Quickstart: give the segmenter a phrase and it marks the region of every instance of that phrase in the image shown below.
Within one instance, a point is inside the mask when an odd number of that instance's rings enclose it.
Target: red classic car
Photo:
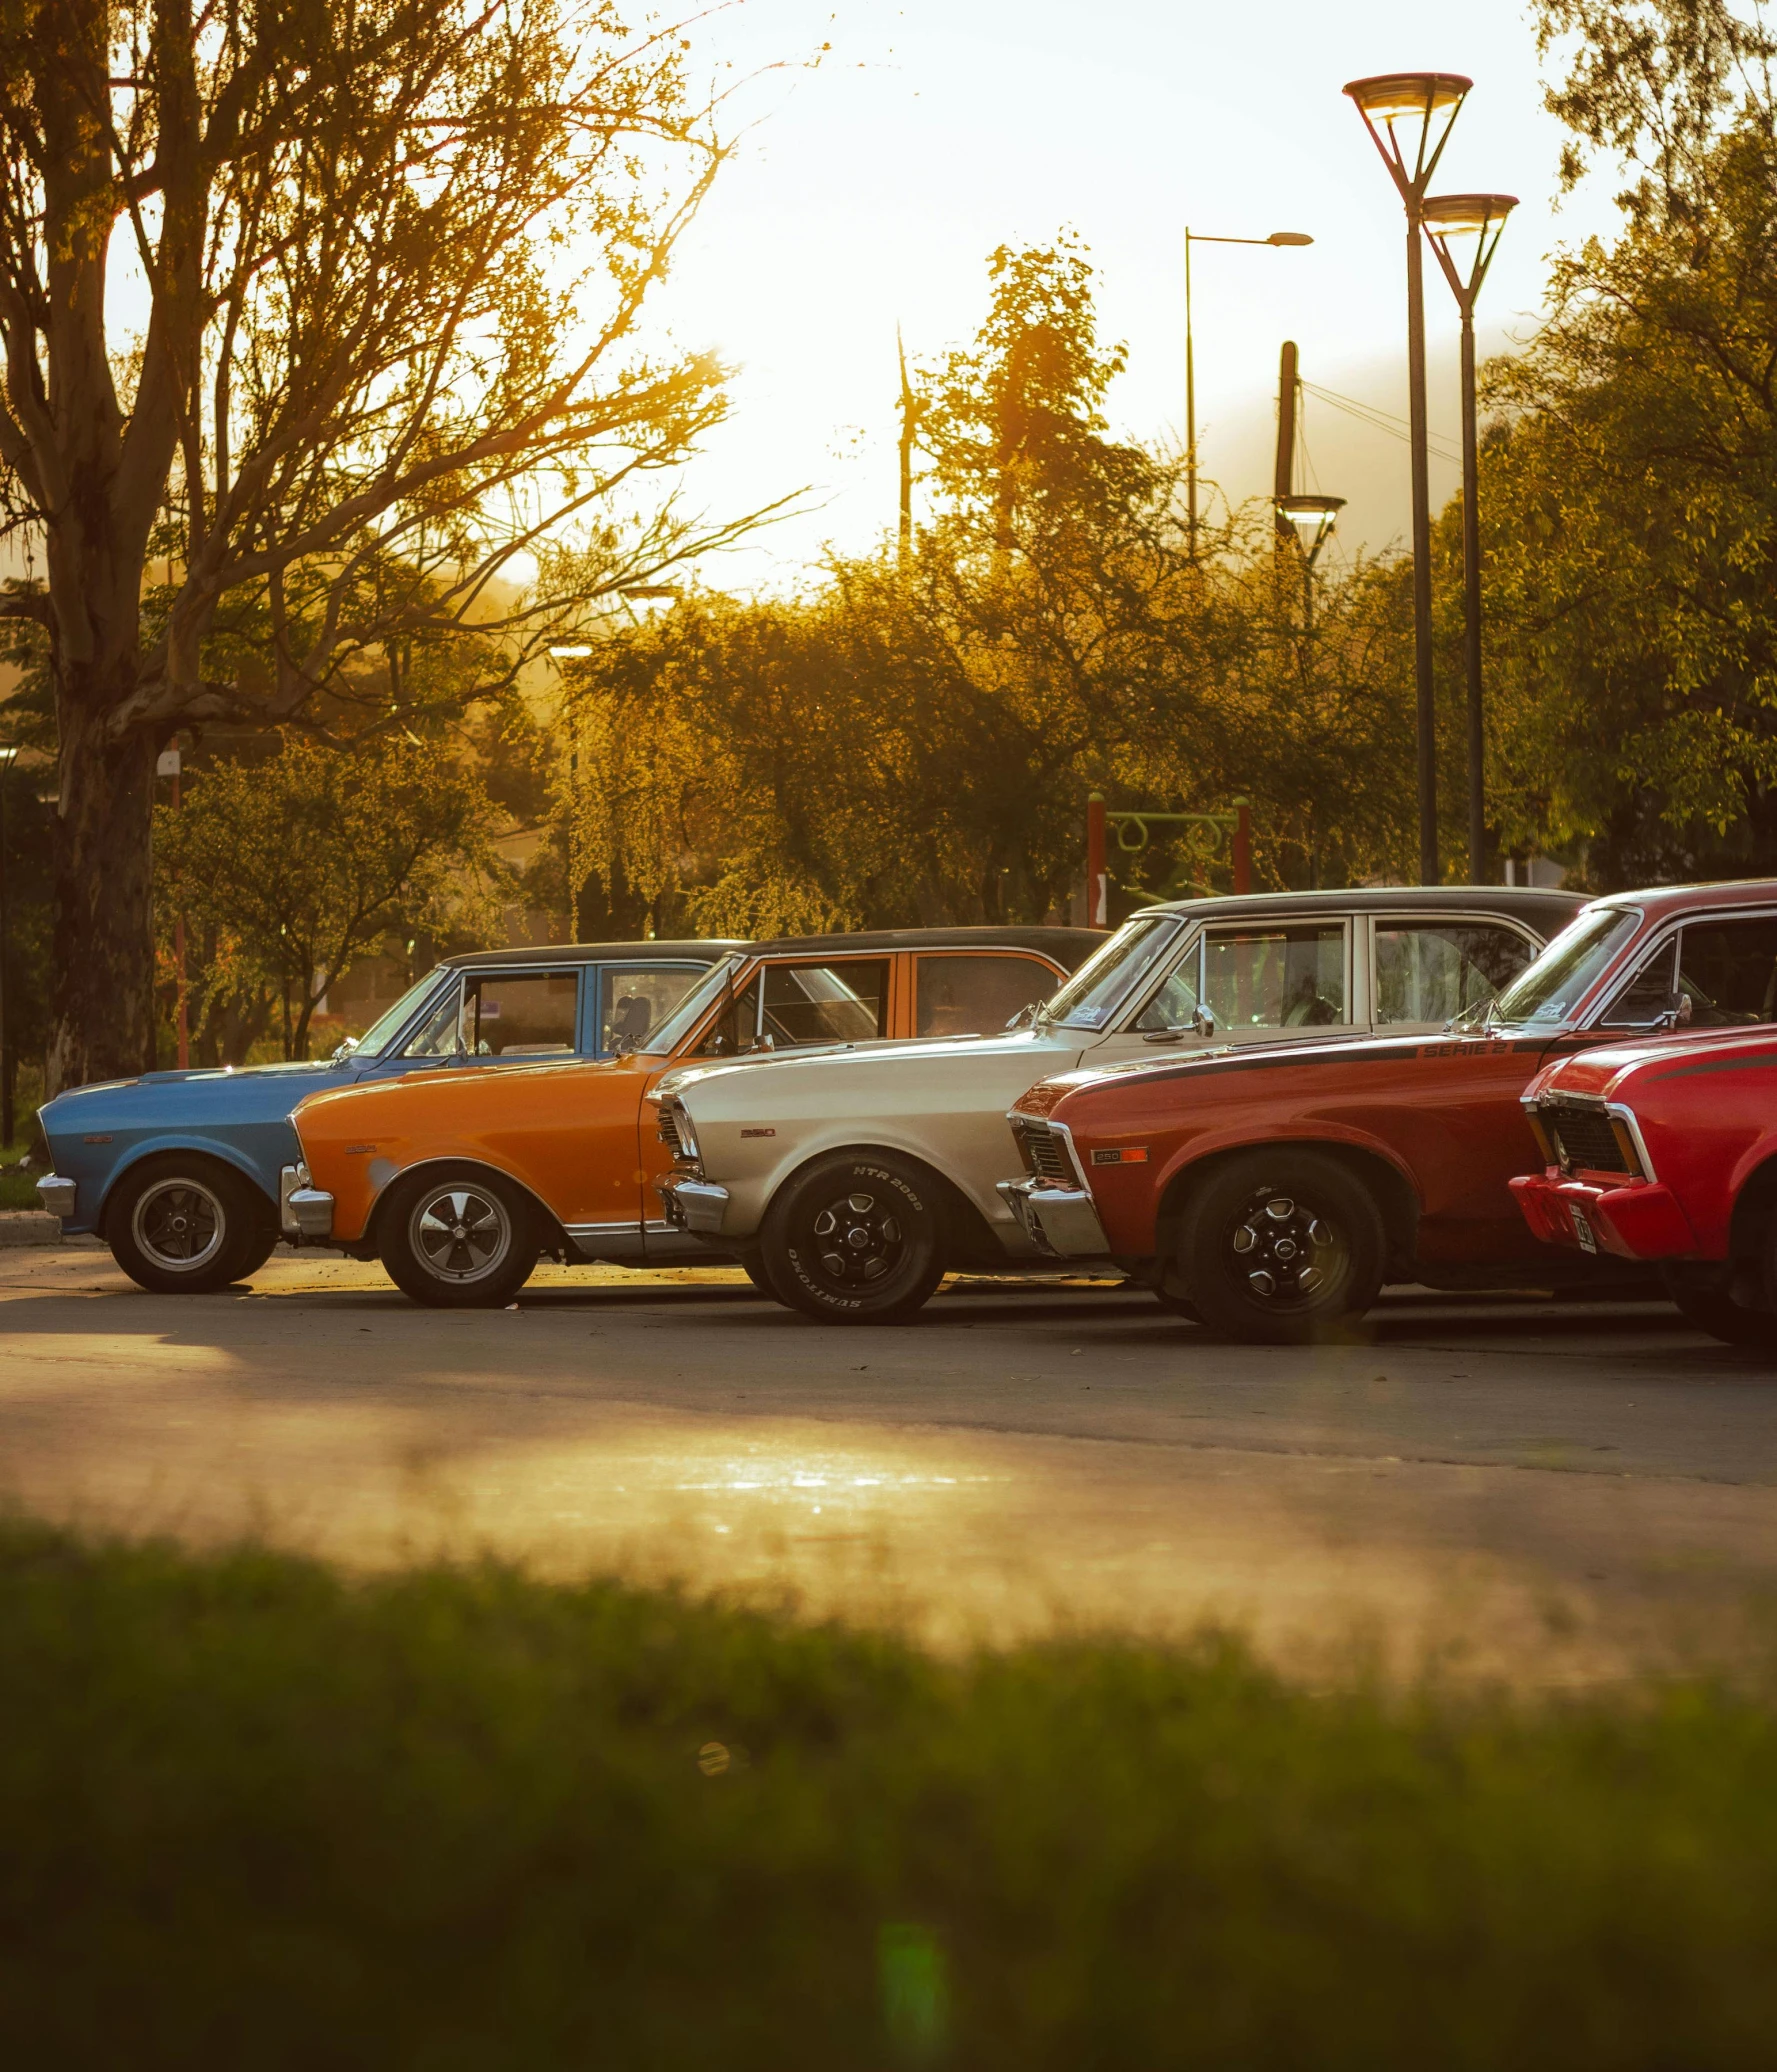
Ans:
[[[1035,1242],[1055,1257],[1111,1257],[1219,1331],[1241,1338],[1295,1343],[1363,1313],[1385,1283],[1411,1281],[1440,1286],[1550,1285],[1552,1261],[1519,1215],[1508,1182],[1545,1162],[1520,1103],[1529,1082],[1554,1056],[1597,1047],[1605,1033],[1777,1023],[1777,881],[1613,895],[1586,908],[1498,998],[1464,1013],[1440,1036],[1203,1052],[1166,1063],[1081,1070],[1038,1083],[1008,1113],[1028,1175],[1001,1188]],[[1190,1027],[1202,994],[1202,975],[1173,971],[1163,981],[1167,1023]],[[1565,1284],[1617,1264],[1577,1250],[1557,1276]],[[1290,954],[1288,946],[1254,936],[1254,959]]]
[[[1589,1050],[1546,1067],[1524,1095],[1524,1111],[1546,1162],[1542,1172],[1513,1179],[1511,1186],[1533,1234],[1570,1253],[1659,1262],[1673,1300],[1693,1323],[1729,1343],[1777,1347],[1777,1068],[1777,1029],[1725,1029],[1702,1037],[1676,1034]]]

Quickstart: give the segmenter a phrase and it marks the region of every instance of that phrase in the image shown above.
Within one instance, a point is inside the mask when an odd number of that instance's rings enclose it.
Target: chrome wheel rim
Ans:
[[[1231,1224],[1225,1245],[1226,1264],[1234,1281],[1248,1300],[1271,1311],[1300,1310],[1319,1306],[1341,1289],[1348,1277],[1350,1257],[1348,1240],[1338,1223],[1309,1202],[1268,1187],[1257,1191]]]
[[[470,1186],[442,1187],[421,1198],[409,1222],[413,1253],[435,1279],[455,1285],[468,1285],[485,1279],[499,1269],[512,1247],[511,1220],[503,1204],[492,1194]]]
[[[905,1251],[905,1235],[894,1204],[869,1191],[859,1190],[835,1198],[815,1213],[810,1227],[811,1251],[825,1279],[849,1292],[873,1287],[888,1278]]]
[[[131,1219],[132,1238],[144,1258],[160,1271],[177,1274],[197,1272],[212,1263],[221,1251],[227,1234],[226,1213],[219,1197],[204,1183],[191,1178],[170,1178],[152,1185],[138,1198]]]

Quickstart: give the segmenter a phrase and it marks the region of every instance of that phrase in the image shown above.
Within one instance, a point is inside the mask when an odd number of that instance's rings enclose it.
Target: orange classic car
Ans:
[[[520,1050],[511,1064],[490,1072],[483,1062],[512,1023],[506,998],[467,979],[426,1041],[463,1061],[368,1085],[330,1090],[299,1103],[292,1117],[302,1156],[285,1209],[301,1239],[380,1260],[413,1299],[435,1306],[503,1306],[530,1275],[539,1256],[640,1266],[688,1256],[710,1264],[709,1247],[663,1220],[654,1182],[672,1169],[644,1096],[670,1066],[691,1060],[781,1057],[786,1051],[993,1032],[1048,994],[1106,940],[1100,932],[1065,928],[959,928],[797,938],[750,946],[715,963],[674,1008],[609,1059],[540,1063]],[[549,974],[533,966],[533,991]]]

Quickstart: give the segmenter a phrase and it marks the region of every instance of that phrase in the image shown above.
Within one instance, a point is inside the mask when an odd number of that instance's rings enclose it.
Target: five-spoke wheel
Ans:
[[[1385,1260],[1385,1231],[1375,1200],[1359,1178],[1332,1156],[1308,1150],[1247,1153],[1212,1171],[1194,1191],[1180,1234],[1177,1271],[1207,1326],[1232,1337],[1263,1342],[1304,1342],[1326,1334],[1369,1309],[1379,1292]]]
[[[200,1155],[171,1154],[149,1159],[125,1172],[105,1206],[104,1232],[116,1261],[139,1285],[154,1292],[211,1292],[258,1270],[278,1240],[272,1205],[241,1174]]]
[[[899,1321],[916,1312],[935,1291],[945,1271],[941,1204],[933,1177],[913,1161],[892,1153],[839,1155],[819,1161],[788,1182],[771,1205],[762,1232],[761,1253],[766,1274],[779,1299],[811,1315],[835,1321]]]
[[[519,1188],[497,1175],[470,1168],[441,1168],[395,1182],[376,1216],[378,1252],[392,1279],[411,1297],[432,1307],[504,1307],[533,1271],[539,1249],[534,1213]]]

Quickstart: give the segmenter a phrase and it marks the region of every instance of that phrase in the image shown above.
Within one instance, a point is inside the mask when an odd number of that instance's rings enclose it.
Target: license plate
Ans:
[[[1570,1213],[1576,1238],[1580,1247],[1586,1252],[1596,1254],[1598,1247],[1594,1232],[1584,1211],[1576,1205],[1570,1204]]]

